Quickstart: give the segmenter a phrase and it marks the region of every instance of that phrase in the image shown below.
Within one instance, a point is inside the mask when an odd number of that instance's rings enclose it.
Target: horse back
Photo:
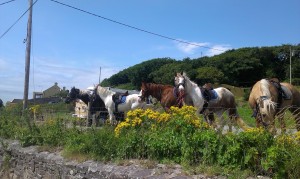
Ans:
[[[259,86],[260,81],[259,81],[255,83],[251,89],[248,100],[248,102],[251,108],[254,109],[256,108],[257,102],[258,97],[262,95],[260,89],[260,84]]]
[[[216,92],[218,96],[217,101],[216,103],[215,101],[215,105],[220,106],[222,106],[226,108],[234,108],[236,107],[234,94],[231,91],[224,87],[219,87],[214,89]],[[212,104],[214,104],[213,102]]]
[[[291,104],[296,106],[299,107],[300,107],[300,92],[292,85],[288,83],[282,83],[280,84],[290,90],[292,96],[292,100],[291,98],[292,101]]]

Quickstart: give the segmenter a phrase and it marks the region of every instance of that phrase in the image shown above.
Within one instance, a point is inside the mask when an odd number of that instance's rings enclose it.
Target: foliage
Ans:
[[[121,84],[127,83],[131,83],[131,86],[134,86],[135,89],[140,87],[142,81],[148,82],[152,80],[151,76],[148,75],[163,65],[175,62],[175,60],[174,59],[166,58],[156,58],[158,59],[154,59],[142,62],[141,64],[138,64],[121,71],[117,74],[113,75],[108,79],[102,80],[104,81],[100,84],[103,86],[117,86]]]
[[[100,128],[88,128],[84,130],[75,126],[67,127],[67,123],[72,123],[67,119],[58,117],[46,119],[42,124],[37,124],[32,121],[33,117],[31,111],[24,111],[22,116],[18,111],[19,107],[16,106],[3,109],[0,116],[0,134],[2,138],[9,138],[18,139],[23,146],[36,145],[58,147],[62,147],[65,153],[77,155],[83,155],[95,160],[108,161],[132,159],[147,159],[161,161],[159,162],[167,161],[197,168],[203,168],[203,166],[208,166],[210,172],[214,171],[220,174],[236,176],[245,176],[252,172],[255,175],[265,175],[276,178],[299,178],[300,174],[299,163],[300,132],[294,134],[274,136],[260,128],[254,128],[234,134],[235,133],[220,134],[213,129],[198,116],[194,107],[188,106],[181,108],[172,107],[169,113],[163,112],[159,112],[148,109],[144,110],[139,109],[128,112],[125,121],[120,123],[116,127],[107,125]]]
[[[264,78],[276,77],[282,81],[289,81],[289,60],[290,45],[281,45],[283,46],[265,47],[260,47],[244,48],[229,50],[221,54],[210,57],[203,57],[195,59],[186,58],[178,61],[168,58],[159,58],[146,61],[123,70],[107,79],[103,80],[102,85],[107,86],[117,86],[130,83],[129,87],[139,89],[141,81],[168,84],[173,85],[174,74],[177,72],[186,71],[191,79],[201,85],[206,82],[214,82],[223,83],[235,86],[244,87],[251,87],[257,81]],[[292,68],[293,82],[298,83],[300,76],[300,57],[298,53],[292,57]],[[296,53],[300,51],[300,45],[292,46],[292,48]]]
[[[223,72],[222,72],[215,67],[200,67],[202,68],[198,68],[197,71],[198,75],[196,77],[198,80],[199,78],[198,83],[202,84],[207,83],[219,83],[220,81],[224,81],[224,76]]]

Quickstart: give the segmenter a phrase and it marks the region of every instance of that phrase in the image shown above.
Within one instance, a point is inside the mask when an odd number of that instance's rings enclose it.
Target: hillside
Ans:
[[[203,57],[194,59],[186,58],[181,60],[177,60],[169,58],[161,58],[151,59],[123,70],[107,79],[104,79],[101,85],[106,86],[121,87],[127,89],[139,89],[142,81],[173,85],[174,75],[177,72],[185,71],[189,75],[190,79],[201,85],[207,82],[221,84],[226,84],[238,87],[250,87],[257,81],[263,78],[277,77],[282,81],[289,81],[290,53],[290,45],[281,45],[283,46],[265,47],[251,47],[230,50],[218,55],[210,57]],[[292,79],[293,84],[298,85],[300,84],[300,43],[299,45],[291,47],[294,51],[292,58]]]

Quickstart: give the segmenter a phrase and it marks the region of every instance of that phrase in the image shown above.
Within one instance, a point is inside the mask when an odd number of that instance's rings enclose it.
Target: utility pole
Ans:
[[[292,84],[292,64],[291,66],[292,62],[291,64],[292,54],[292,49],[290,45],[290,56],[289,54],[290,58],[290,84]]]
[[[101,66],[100,68],[99,81],[99,85],[101,81]]]
[[[30,65],[30,61],[31,43],[31,39],[32,21],[32,10],[33,0],[28,0],[29,2],[29,12],[27,28],[26,47],[25,65],[25,79],[24,90],[23,105],[23,109],[24,111],[27,107],[28,101],[28,97],[29,79]]]

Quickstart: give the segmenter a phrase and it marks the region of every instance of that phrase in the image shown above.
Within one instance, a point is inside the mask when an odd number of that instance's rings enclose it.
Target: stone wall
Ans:
[[[121,166],[113,164],[108,164],[92,161],[86,161],[81,163],[64,159],[59,152],[55,153],[45,152],[39,152],[36,146],[26,147],[25,148],[21,147],[18,141],[5,141],[5,145],[0,147],[0,163],[1,171],[0,178],[5,179],[5,178],[22,179],[60,179],[58,178],[67,179],[87,179],[110,178],[116,179],[120,178],[207,178],[204,175],[190,176],[185,175],[180,166],[177,165],[170,167],[160,164],[156,164],[151,169],[143,167],[140,165],[133,162],[125,165],[127,166]],[[209,177],[213,179],[218,177]]]

